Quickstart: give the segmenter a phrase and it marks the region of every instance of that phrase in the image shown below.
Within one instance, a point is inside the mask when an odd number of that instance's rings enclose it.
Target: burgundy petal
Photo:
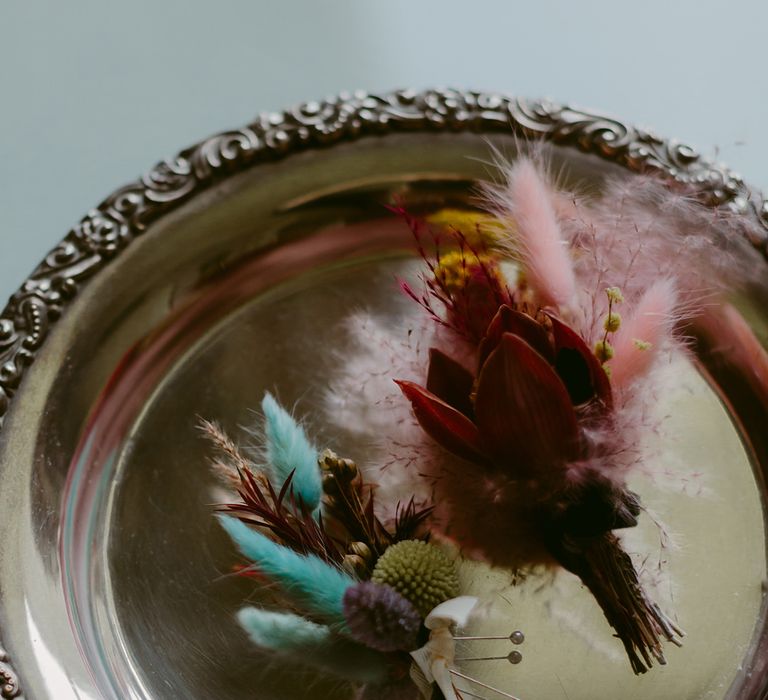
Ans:
[[[578,429],[576,415],[566,388],[549,363],[524,340],[510,333],[504,333],[497,349],[492,352],[481,371],[475,401],[476,422],[481,434],[484,447],[498,465],[529,474],[560,468],[565,462],[575,459],[578,453]]]
[[[424,431],[449,452],[468,460],[481,463],[487,462],[487,458],[483,453],[478,430],[474,423],[461,413],[424,388],[410,381],[394,380],[411,403],[414,414]]]
[[[554,354],[549,338],[545,329],[531,317],[508,306],[502,305],[498,310],[490,324],[479,350],[479,362],[478,367],[482,368],[485,361],[491,353],[498,345],[504,333],[512,333],[521,337],[540,354],[550,361],[554,361]]]
[[[467,369],[437,348],[431,348],[426,388],[433,394],[469,418],[473,417],[473,408],[470,398],[474,379],[472,375]]]
[[[600,362],[581,337],[571,328],[555,317],[550,315],[555,345],[555,367],[560,377],[566,386],[574,406],[582,404],[596,396],[609,408],[612,406],[612,393],[609,379]]]
[[[479,343],[483,337],[501,302],[499,290],[495,287],[485,271],[481,270],[470,270],[471,275],[464,288],[462,295],[463,299],[456,305],[461,308],[465,321],[466,326],[474,343]]]

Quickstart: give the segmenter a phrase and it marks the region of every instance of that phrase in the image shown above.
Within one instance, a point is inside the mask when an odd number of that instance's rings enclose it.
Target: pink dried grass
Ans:
[[[701,308],[719,295],[757,280],[758,254],[748,243],[749,238],[758,235],[757,226],[746,217],[724,209],[705,206],[684,186],[652,176],[635,176],[609,180],[600,197],[589,200],[574,196],[572,211],[561,219],[561,225],[575,252],[576,272],[580,287],[600,298],[606,286],[619,286],[628,302],[634,303],[654,281],[664,278],[674,281],[679,303],[691,311]]]
[[[558,198],[532,160],[523,157],[505,171],[505,186],[490,186],[484,191],[494,213],[503,221],[514,222],[516,233],[515,239],[506,241],[508,252],[520,257],[529,283],[541,305],[567,309],[574,301],[576,294],[576,282],[567,242],[562,235],[557,214]]]
[[[366,442],[364,454],[357,460],[367,482],[377,485],[378,515],[387,526],[396,520],[398,502],[407,503],[412,496],[419,505],[431,500],[431,482],[423,477],[424,466],[442,457],[432,441],[421,429],[393,379],[398,377],[418,381],[426,376],[429,346],[455,346],[454,351],[464,347],[452,330],[435,323],[411,306],[412,316],[403,317],[400,324],[393,327],[368,312],[360,311],[348,318],[340,329],[344,350],[324,397],[325,414],[329,423],[341,434],[345,433]]]
[[[627,392],[637,382],[645,378],[662,350],[672,341],[672,333],[677,319],[677,294],[675,282],[668,278],[663,278],[654,282],[640,297],[630,315],[622,324],[613,339],[614,357],[610,362],[611,382],[614,389],[619,392]],[[636,387],[637,391],[643,391],[642,387]]]

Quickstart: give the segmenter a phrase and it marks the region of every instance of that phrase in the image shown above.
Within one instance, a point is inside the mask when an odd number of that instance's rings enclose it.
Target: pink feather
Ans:
[[[614,390],[625,391],[635,381],[643,377],[648,371],[662,348],[671,337],[677,306],[677,292],[675,284],[667,277],[653,283],[639,299],[631,316],[624,322],[615,335],[613,344],[615,356],[610,362],[611,380]]]
[[[543,306],[567,307],[574,301],[576,287],[573,268],[566,242],[562,237],[556,214],[557,196],[545,181],[537,168],[531,160],[524,158],[516,162],[507,175],[507,187],[490,193],[490,198],[504,218],[512,218],[517,228],[517,240],[511,242],[512,247],[519,248],[528,281]]]

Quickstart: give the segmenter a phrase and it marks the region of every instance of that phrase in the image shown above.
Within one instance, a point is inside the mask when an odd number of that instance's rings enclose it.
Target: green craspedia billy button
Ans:
[[[388,585],[412,603],[422,617],[426,617],[430,611],[440,603],[459,595],[459,583],[455,564],[443,551],[436,546],[420,540],[404,540],[389,547],[376,563],[371,580],[377,583]]]

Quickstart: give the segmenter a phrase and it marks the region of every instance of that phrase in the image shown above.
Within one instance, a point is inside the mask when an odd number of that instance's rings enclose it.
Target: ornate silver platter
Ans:
[[[657,171],[695,187],[703,204],[734,208],[762,223],[750,243],[768,257],[768,206],[730,170],[702,159],[693,149],[603,116],[549,103],[478,92],[430,91],[372,95],[356,93],[274,114],[186,149],[108,197],[65,236],[12,298],[0,317],[0,626],[4,698],[348,698],[350,691],[328,681],[270,662],[253,650],[233,620],[233,610],[254,594],[252,583],[227,576],[234,551],[211,517],[212,481],[195,428],[197,415],[215,417],[235,432],[265,389],[278,388],[282,399],[308,413],[345,345],[337,324],[349,311],[366,305],[394,324],[402,323],[404,311],[393,301],[392,280],[413,264],[409,247],[382,207],[395,194],[421,208],[468,200],[474,181],[487,175],[488,141],[511,158],[525,141],[548,141],[555,166],[582,189],[599,188],[605,175]],[[638,679],[608,651],[611,634],[594,623],[600,614],[578,599],[578,586],[564,589],[573,606],[559,617],[530,588],[511,593],[509,619],[525,625],[530,646],[526,661],[495,683],[525,698],[677,698],[763,698],[768,690],[768,644],[762,586],[766,575],[764,406],[755,401],[744,378],[690,365],[692,392],[673,407],[687,422],[683,457],[696,459],[716,487],[718,497],[681,497],[654,505],[667,510],[687,541],[673,562],[683,583],[676,593],[690,637],[668,666]],[[766,299],[757,290],[736,301],[763,340],[768,323]],[[478,586],[495,586],[490,572],[478,572]],[[577,632],[596,629],[589,645]]]

